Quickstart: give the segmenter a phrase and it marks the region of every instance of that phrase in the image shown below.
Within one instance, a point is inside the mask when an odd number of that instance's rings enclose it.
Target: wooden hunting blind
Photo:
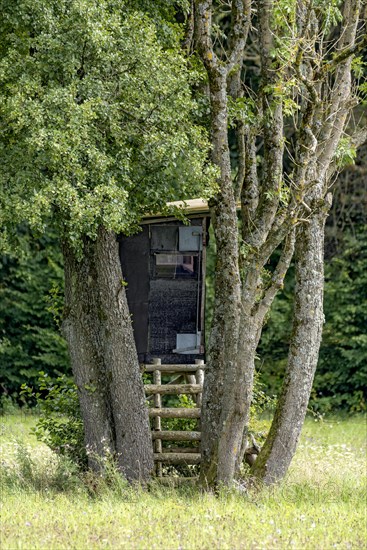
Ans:
[[[194,363],[196,359],[204,359],[204,310],[205,288],[206,248],[208,238],[209,212],[207,202],[201,199],[195,199],[185,203],[183,207],[190,224],[186,225],[177,219],[158,216],[144,218],[141,231],[137,235],[120,237],[120,255],[123,274],[127,284],[127,298],[132,320],[135,339],[140,363],[149,363],[155,358],[159,357],[163,363]]]

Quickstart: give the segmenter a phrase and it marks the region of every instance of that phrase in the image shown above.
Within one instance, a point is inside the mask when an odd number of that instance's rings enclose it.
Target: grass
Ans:
[[[0,417],[0,436],[2,472],[2,522],[0,544],[2,550],[47,548],[54,549],[114,548],[119,549],[268,549],[291,548],[299,549],[362,548],[366,547],[366,423],[363,417],[315,422],[311,418],[306,421],[301,441],[287,478],[280,486],[257,490],[224,492],[218,497],[188,487],[177,489],[155,485],[147,492],[130,488],[112,471],[109,484],[87,476],[82,480],[66,462],[55,456],[28,433],[34,419],[22,416]]]

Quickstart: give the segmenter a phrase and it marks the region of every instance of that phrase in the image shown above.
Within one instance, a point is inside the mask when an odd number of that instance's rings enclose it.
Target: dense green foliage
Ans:
[[[367,244],[365,240],[366,226],[359,226],[354,233],[346,231],[341,244],[341,252],[328,261],[325,266],[325,292],[324,297],[325,323],[317,370],[310,405],[312,409],[323,413],[339,409],[344,409],[354,413],[366,410],[367,389],[367,337],[364,330],[367,325]],[[267,385],[275,394],[279,390],[287,359],[288,345],[290,336],[293,296],[292,272],[290,271],[284,290],[277,297],[268,322],[264,330],[260,350],[260,370]]]
[[[0,255],[0,385],[3,396],[2,401],[4,406],[6,397],[18,398],[20,385],[26,382],[32,385],[38,377],[39,371],[43,370],[52,378],[70,372],[66,344],[58,329],[58,316],[61,312],[63,287],[62,262],[57,240],[51,233],[38,240],[31,238],[27,230],[17,232],[23,249],[18,256],[12,255]]]
[[[3,393],[18,398],[21,383],[34,385],[41,369],[52,379],[69,372],[66,346],[55,321],[62,310],[62,267],[61,256],[55,238],[45,237],[39,240],[28,240],[28,252],[17,259],[7,256],[2,256],[0,272],[1,277],[0,294],[1,301],[0,316],[0,362],[1,388]],[[343,243],[339,243],[340,252],[326,262],[325,309],[326,321],[311,405],[313,409],[322,412],[343,408],[352,411],[364,410],[366,405],[367,369],[367,346],[365,332],[367,321],[367,247],[364,239],[365,228],[361,225],[354,235],[350,232],[345,233]],[[293,277],[291,269],[284,289],[276,300],[263,334],[257,365],[261,380],[266,383],[266,388],[260,388],[270,396],[278,392],[286,363],[292,310]]]
[[[367,390],[367,336],[366,332],[367,320],[367,257],[366,226],[358,227],[355,235],[347,233],[344,240],[344,250],[342,255],[334,257],[326,266],[325,307],[326,324],[324,329],[322,346],[320,351],[319,366],[316,376],[314,407],[324,410],[339,408],[346,408],[353,412],[366,410]]]
[[[45,372],[40,372],[36,385],[36,389],[26,385],[22,385],[22,395],[36,402],[40,415],[37,423],[32,432],[36,435],[37,439],[43,442],[52,450],[68,459],[82,469],[87,469],[87,457],[84,442],[84,435],[83,424],[80,411],[77,389],[71,378],[64,375],[52,380]]]

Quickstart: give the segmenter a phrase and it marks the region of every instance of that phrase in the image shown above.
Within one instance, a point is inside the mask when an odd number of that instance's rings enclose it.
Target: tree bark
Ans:
[[[299,227],[296,242],[296,276],[295,303],[293,317],[293,328],[289,352],[287,368],[280,396],[277,405],[273,422],[267,439],[251,471],[254,476],[261,479],[265,484],[271,484],[283,478],[295,453],[298,441],[304,421],[306,413],[317,363],[324,319],[323,310],[324,262],[324,225],[328,210],[326,205],[317,210],[308,223]]]
[[[239,332],[241,300],[238,258],[238,233],[236,203],[232,184],[227,129],[227,111],[226,72],[219,68],[217,72],[213,70],[210,85],[212,111],[213,161],[219,166],[221,173],[221,192],[212,211],[212,217],[217,247],[214,314],[209,344],[208,363],[204,384],[202,412],[202,437],[201,450],[202,454],[201,477],[203,485],[212,485],[216,483],[227,483],[232,480],[236,456],[229,442],[232,436],[234,418],[223,396],[231,393],[236,382],[237,350]]]
[[[219,190],[211,210],[217,250],[214,309],[203,400],[202,482],[207,485],[223,484],[230,485],[244,455],[246,444],[253,383],[254,359],[265,316],[283,280],[293,253],[294,229],[298,225],[297,294],[294,334],[289,359],[288,372],[272,429],[262,453],[254,466],[254,473],[268,482],[278,479],[284,474],[294,453],[306,409],[316,364],[321,335],[323,274],[322,270],[323,230],[327,209],[324,202],[328,184],[328,175],[351,110],[351,60],[358,28],[360,0],[344,2],[343,26],[340,37],[333,40],[334,47],[343,51],[330,74],[327,60],[331,51],[329,41],[324,39],[312,2],[298,7],[296,16],[298,28],[276,23],[274,16],[275,3],[271,0],[233,1],[227,42],[213,44],[212,19],[215,12],[212,0],[195,0],[195,36],[198,49],[207,72],[210,91],[213,161],[221,171],[218,180]],[[253,116],[232,113],[233,106],[251,105],[251,94],[247,94],[246,71],[241,71],[250,24],[252,3],[256,5],[256,35],[250,37],[257,45],[260,60],[261,78],[256,94],[257,104]],[[238,139],[238,175],[232,182],[228,134],[228,107],[234,118],[231,130]],[[285,241],[284,252],[269,287],[264,271],[270,256]],[[284,156],[286,136],[289,132],[289,108],[293,112],[293,137]],[[237,236],[236,201],[241,198],[241,236]],[[260,164],[256,158],[260,150],[263,158]],[[293,78],[297,85],[287,89]],[[279,46],[280,42],[284,43],[286,55]]]
[[[119,470],[130,481],[147,482],[153,469],[153,453],[148,416],[142,379],[140,373],[122,275],[115,235],[100,227],[96,240],[85,238],[82,259],[78,259],[71,245],[66,241],[62,244],[65,264],[65,306],[63,330],[69,345],[72,367],[78,391],[85,433],[85,442],[89,457],[89,466],[96,471],[103,471],[103,460],[109,456],[115,457]]]
[[[347,57],[340,56],[336,69],[336,74],[330,88],[316,84],[317,78],[310,69],[307,76],[297,73],[310,94],[299,136],[300,148],[297,179],[299,189],[303,187],[305,200],[309,200],[307,222],[298,229],[296,249],[296,272],[295,305],[293,317],[293,327],[286,373],[270,432],[262,450],[252,469],[252,474],[268,485],[283,478],[294,455],[305,417],[317,363],[322,331],[323,317],[323,283],[324,227],[330,204],[326,195],[333,164],[333,160],[352,108],[350,101],[352,89],[351,65],[360,13],[360,0],[345,2],[343,8],[343,27],[337,45],[341,50],[350,49]],[[328,103],[327,114],[323,106]],[[332,63],[339,58],[334,55]]]
[[[230,51],[227,56],[227,62],[219,61],[214,51],[210,31],[212,2],[197,0],[196,5],[196,22],[197,40],[202,58],[207,70],[210,91],[213,162],[220,168],[219,189],[212,211],[212,220],[217,248],[215,280],[215,298],[202,405],[201,481],[205,486],[230,485],[233,481],[239,462],[239,457],[243,455],[243,438],[248,422],[252,391],[255,353],[264,317],[262,313],[253,318],[251,309],[256,305],[260,272],[268,257],[267,253],[261,261],[255,251],[244,265],[247,274],[241,285],[237,208],[236,201],[242,190],[247,228],[258,203],[256,168],[255,142],[250,143],[251,153],[245,151],[245,135],[243,139],[242,161],[247,164],[239,169],[238,184],[234,184],[232,180],[228,134],[228,87],[236,97],[233,82],[241,75],[242,58],[250,21],[251,2],[233,2],[232,7],[232,22],[230,36]],[[268,113],[266,149],[266,190],[270,192],[278,188],[282,161],[283,147],[280,137],[283,129],[281,103],[266,99]],[[272,225],[279,201],[275,195],[272,200],[262,200],[256,220],[250,224],[253,238],[249,245],[258,250],[264,243]]]

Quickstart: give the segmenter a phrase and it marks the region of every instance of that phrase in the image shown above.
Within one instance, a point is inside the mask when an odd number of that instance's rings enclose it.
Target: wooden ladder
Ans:
[[[200,448],[201,435],[200,428],[200,417],[205,364],[203,360],[196,360],[194,364],[161,364],[161,359],[155,359],[152,364],[144,365],[144,372],[153,374],[153,384],[145,384],[145,391],[147,396],[154,399],[154,407],[149,408],[149,416],[154,419],[152,434],[154,449],[155,472],[158,477],[162,477],[162,465],[199,464],[201,459]],[[198,419],[198,431],[170,431],[161,429],[161,418],[175,418]],[[190,395],[194,397],[196,408],[168,408],[162,407],[162,395],[179,395],[182,394]],[[193,442],[198,442],[198,447],[192,448],[178,447],[170,451],[162,448],[162,441]],[[176,375],[176,377],[168,383],[162,384],[162,374]],[[188,383],[177,383],[182,377],[187,378]]]

